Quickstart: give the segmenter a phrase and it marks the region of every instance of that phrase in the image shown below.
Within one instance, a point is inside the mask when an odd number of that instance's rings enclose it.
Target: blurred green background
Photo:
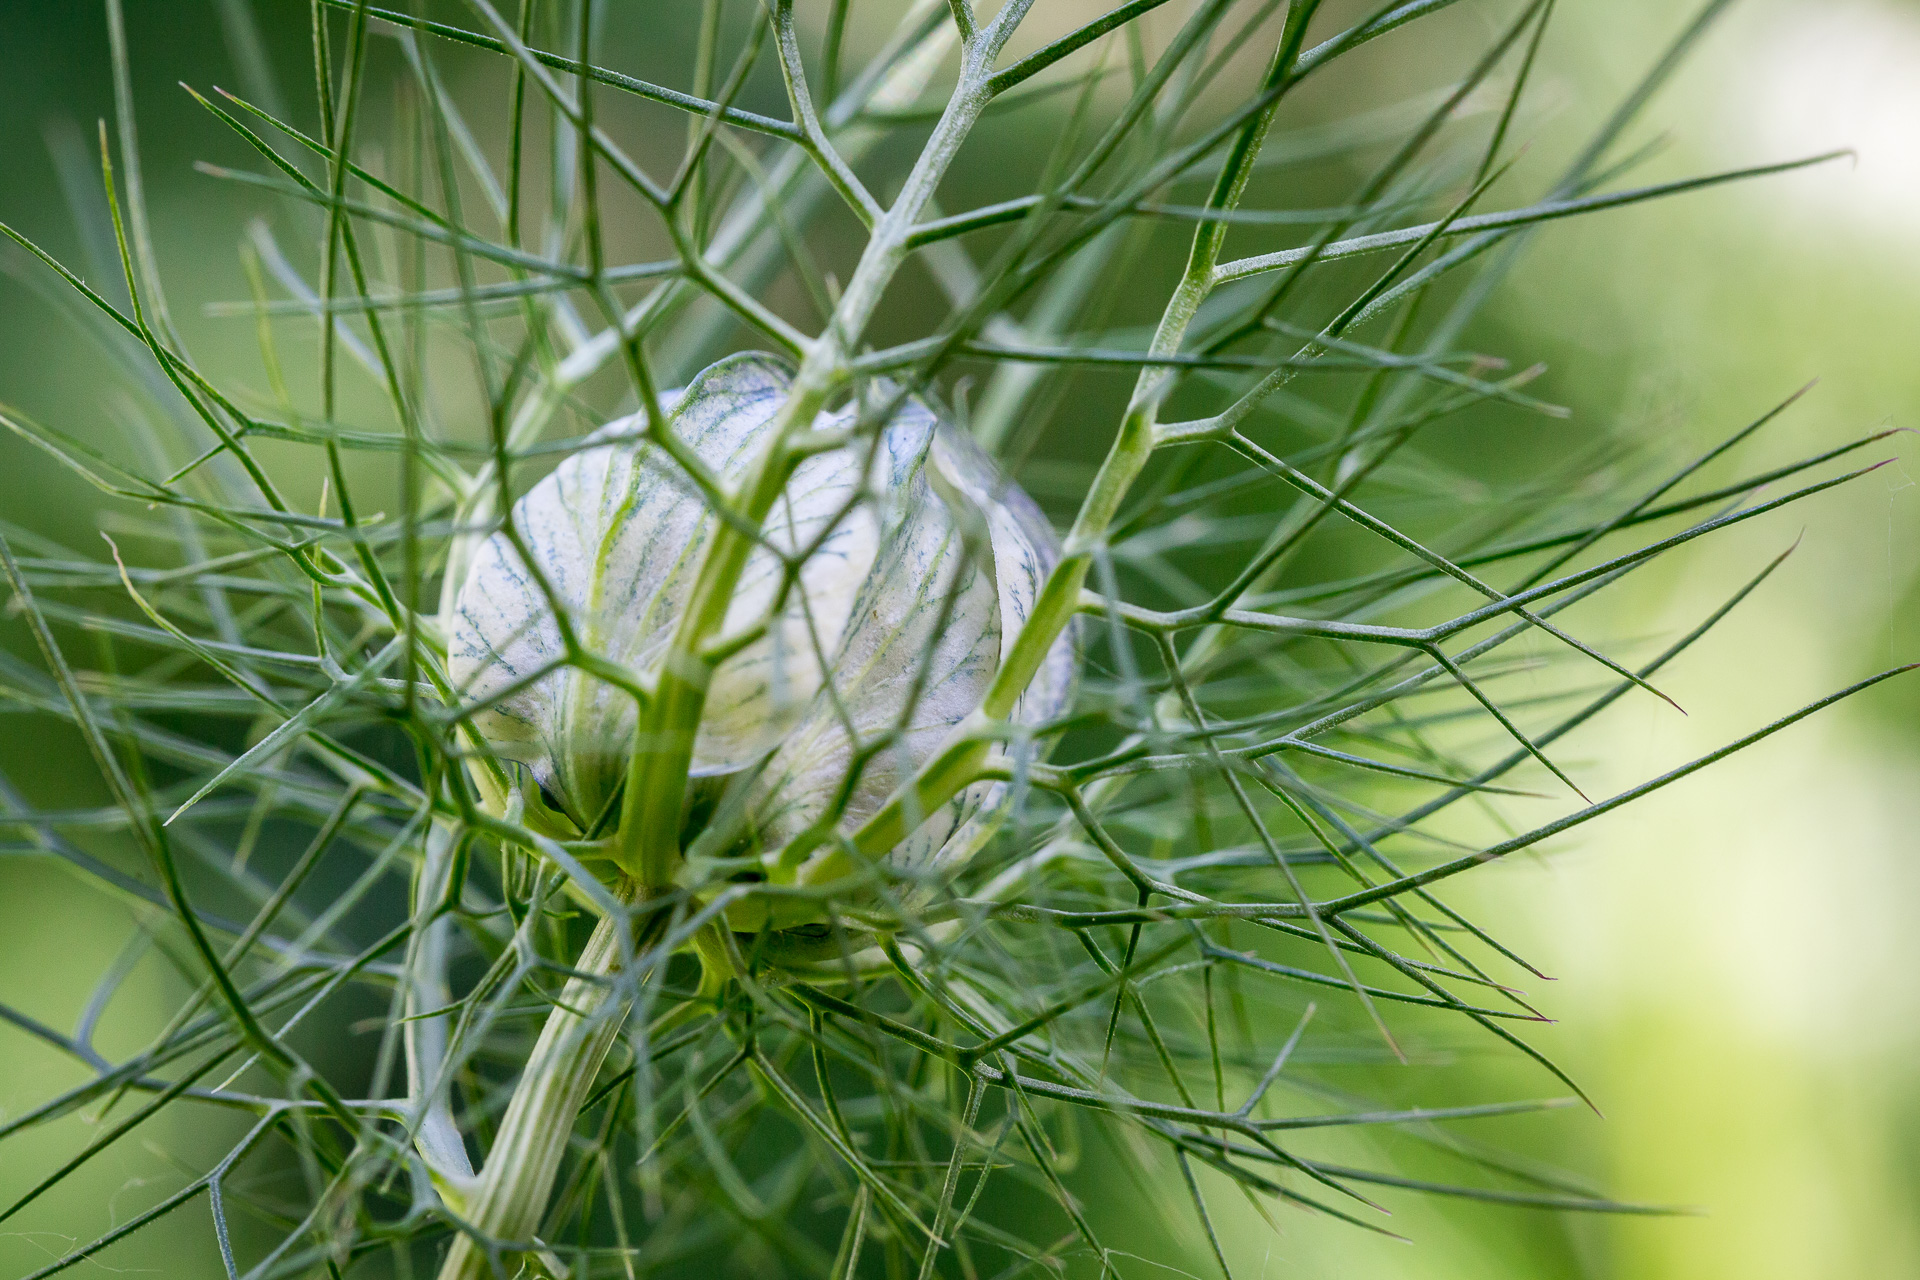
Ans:
[[[1471,876],[1454,895],[1559,981],[1536,996],[1561,1022],[1534,1037],[1587,1087],[1607,1114],[1489,1122],[1479,1135],[1587,1174],[1614,1197],[1699,1207],[1679,1218],[1560,1218],[1401,1196],[1391,1202],[1412,1248],[1289,1212],[1277,1236],[1238,1202],[1215,1201],[1239,1275],[1366,1277],[1620,1276],[1643,1280],[1920,1276],[1920,759],[1920,680],[1881,689],[1527,859]],[[1669,138],[1645,181],[1853,146],[1855,161],[1558,225],[1539,236],[1474,336],[1477,347],[1550,367],[1550,397],[1575,408],[1571,430],[1629,436],[1676,457],[1723,436],[1814,377],[1819,385],[1745,457],[1752,470],[1885,426],[1920,427],[1920,4],[1878,0],[1746,0],[1722,21],[1636,134]],[[1852,488],[1695,548],[1611,595],[1610,639],[1670,635],[1804,531],[1797,554],[1730,624],[1671,667],[1666,686],[1692,714],[1629,698],[1579,744],[1593,794],[1611,793],[1879,667],[1920,659],[1920,497],[1912,448],[1897,436],[1884,450],[1902,459]],[[205,302],[246,296],[235,252],[246,218],[273,205],[193,174],[191,161],[248,158],[175,85],[241,84],[222,0],[126,0],[148,194],[175,313],[206,367],[256,377],[250,325],[202,316]],[[114,264],[88,261],[77,221],[98,205],[64,193],[91,179],[93,123],[113,107],[105,26],[98,5],[75,0],[0,0],[0,216],[99,281]],[[12,847],[0,863],[0,1002],[68,1028],[127,934],[128,910]],[[1666,0],[1561,0],[1524,136],[1537,139],[1505,191],[1525,191],[1643,70],[1688,14]],[[224,1146],[225,1130],[174,1111],[0,1231],[0,1275],[20,1274],[155,1200]],[[110,422],[115,392],[12,254],[0,283],[0,400],[122,451]],[[11,538],[23,529],[84,549],[105,510],[92,492],[10,437],[0,441],[0,519]],[[37,782],[42,803],[90,803],[91,769],[75,745],[40,720],[0,717],[0,764]],[[168,1276],[218,1273],[205,1205],[195,1205],[106,1262]],[[1436,82],[1446,48],[1411,35],[1316,110],[1357,109]],[[0,1119],[79,1079],[75,1067],[0,1024]],[[87,1139],[79,1116],[7,1144],[0,1194],[9,1201]],[[264,37],[288,102],[306,101],[305,4],[260,5]],[[122,995],[101,1050],[127,1052],[162,1021],[177,993],[156,968]],[[638,43],[608,60],[673,80],[673,47]],[[1469,2],[1450,39],[1488,31],[1505,6]],[[1494,1087],[1539,1091],[1490,1057]],[[982,145],[1020,145],[1004,130]]]

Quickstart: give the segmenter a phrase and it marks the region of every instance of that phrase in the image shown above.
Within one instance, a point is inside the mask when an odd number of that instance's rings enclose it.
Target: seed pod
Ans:
[[[806,867],[784,866],[779,853],[796,834],[824,820],[855,828],[978,706],[1060,550],[1039,509],[964,435],[908,397],[877,432],[850,430],[847,442],[808,457],[795,468],[736,587],[722,632],[735,635],[764,622],[764,633],[715,668],[693,750],[692,774],[732,823],[727,850],[758,852],[778,879],[805,878]],[[637,719],[632,695],[566,662],[560,611],[580,647],[648,679],[664,657],[720,518],[690,478],[655,444],[638,440],[642,421],[616,421],[519,499],[510,525],[483,544],[456,599],[449,671],[463,695],[483,704],[473,722],[501,759],[518,762],[549,805],[584,830],[613,802],[629,761]],[[743,354],[701,372],[675,403],[667,424],[731,490],[762,450],[789,385],[789,374],[769,357]],[[1006,787],[985,783],[956,798],[888,856],[901,871],[948,865],[970,854],[991,830]],[[1070,700],[1077,655],[1071,629],[1059,640],[1013,712],[1014,723],[1034,726],[1061,715]],[[814,423],[822,432],[858,427],[855,405]]]

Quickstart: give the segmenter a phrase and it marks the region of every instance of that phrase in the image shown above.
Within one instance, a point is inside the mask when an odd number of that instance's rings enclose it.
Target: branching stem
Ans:
[[[1006,719],[1081,606],[1082,593],[1095,557],[1125,498],[1157,446],[1156,427],[1160,403],[1171,386],[1177,370],[1162,366],[1143,367],[1117,434],[1079,509],[1057,564],[1047,576],[1032,611],[999,668],[977,715],[960,729],[953,746],[927,763],[853,836],[856,848],[870,855],[889,847],[895,833],[933,812],[979,775],[990,748],[990,736],[981,732]],[[1207,202],[1209,212],[1232,210],[1237,205],[1284,91],[1317,0],[1299,0],[1291,8],[1261,93],[1270,96],[1266,106],[1248,119],[1236,135]],[[1214,274],[1229,224],[1209,219],[1196,228],[1183,275],[1165,307],[1148,349],[1152,356],[1176,355],[1200,306],[1214,287]]]
[[[755,542],[742,528],[758,528],[783,492],[794,461],[794,438],[809,429],[848,374],[848,363],[880,300],[909,253],[912,232],[975,121],[991,99],[990,81],[993,62],[1033,0],[1012,0],[984,27],[963,40],[960,81],[894,203],[876,219],[868,243],[824,331],[806,347],[798,373],[733,501],[736,520],[724,521],[715,531],[661,670],[655,698],[643,709],[624,796],[617,859],[643,886],[658,887],[669,881],[678,858],[682,805],[696,736],[715,664],[708,655],[710,642],[719,632]]]

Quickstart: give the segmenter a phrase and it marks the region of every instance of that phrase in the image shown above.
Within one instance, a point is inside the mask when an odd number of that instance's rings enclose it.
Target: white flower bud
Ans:
[[[967,437],[909,398],[880,431],[806,458],[794,471],[736,588],[722,633],[768,623],[764,634],[717,666],[694,747],[692,773],[703,778],[739,775],[751,844],[775,867],[779,849],[841,798],[859,749],[897,730],[897,736],[868,759],[844,800],[841,828],[855,828],[978,707],[1060,549],[1038,508]],[[520,762],[578,825],[588,825],[613,798],[629,762],[637,716],[631,695],[571,666],[541,672],[566,654],[553,607],[562,608],[583,648],[648,677],[665,655],[718,521],[704,496],[658,446],[629,439],[589,445],[534,486],[512,513],[536,574],[502,532],[482,546],[456,599],[449,672],[466,697],[489,702],[474,724],[502,758]],[[724,359],[697,376],[674,406],[668,426],[731,488],[763,448],[790,376],[766,356]],[[902,870],[949,863],[969,855],[991,829],[1005,785],[976,786],[926,821],[889,859]],[[1077,655],[1069,628],[1017,705],[1013,721],[1032,726],[1061,715],[1070,700]],[[852,406],[813,424],[821,431],[854,425]],[[627,418],[599,434],[634,437],[643,423]]]

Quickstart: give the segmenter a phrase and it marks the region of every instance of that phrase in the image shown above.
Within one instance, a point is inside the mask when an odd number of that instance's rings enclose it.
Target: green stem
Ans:
[[[698,572],[688,604],[660,669],[656,695],[643,707],[623,801],[616,856],[622,867],[650,888],[667,884],[678,860],[682,804],[698,728],[716,661],[706,650],[721,626],[756,540],[741,528],[757,529],[783,491],[793,462],[792,437],[807,429],[848,374],[848,362],[880,300],[909,253],[911,232],[991,95],[987,85],[998,54],[1032,1],[1008,0],[989,26],[964,42],[959,83],[895,201],[875,222],[869,241],[827,326],[807,347],[799,371],[736,498],[737,521],[720,522]]]
[[[439,1274],[441,1280],[479,1280],[493,1270],[494,1248],[533,1245],[582,1103],[628,1012],[631,984],[612,984],[624,954],[618,917],[607,917],[594,931],[527,1064],[480,1175],[461,1189],[467,1231],[457,1236]],[[702,652],[724,619],[734,587],[754,544],[723,521],[700,571],[692,599],[640,727],[620,825],[623,862],[638,875],[643,892],[667,884],[678,852],[680,798],[713,664]],[[895,206],[882,217],[828,329],[809,349],[771,438],[735,499],[742,514],[757,527],[783,490],[790,463],[789,438],[811,424],[845,374],[847,356],[907,252],[908,236],[960,143],[990,96],[982,89],[997,50],[1030,0],[1009,5],[996,24],[999,38],[970,58],[969,85],[955,99]],[[563,371],[578,380],[614,350],[621,325],[575,352]],[[491,486],[476,482],[463,499],[468,510],[485,510]],[[514,424],[516,438],[545,419],[549,404]],[[710,977],[721,970],[714,956],[704,955]]]
[[[1094,551],[1103,543],[1125,497],[1158,444],[1158,407],[1177,372],[1169,367],[1143,368],[1116,438],[1081,505],[1058,562],[1043,584],[1032,612],[1014,640],[976,716],[962,725],[951,745],[920,769],[854,836],[855,847],[871,855],[889,846],[978,777],[988,758],[994,724],[1005,721],[1080,606]],[[1196,228],[1183,276],[1167,303],[1148,350],[1155,356],[1177,354],[1198,308],[1215,286],[1214,275],[1228,227],[1224,220],[1210,220]],[[1280,100],[1278,95],[1238,132],[1207,203],[1211,211],[1228,211],[1237,206]],[[1294,3],[1263,87],[1265,93],[1287,85],[1314,3]]]
[[[470,1231],[458,1234],[439,1272],[439,1280],[480,1280],[494,1273],[486,1241],[495,1242],[510,1254],[533,1246],[578,1115],[600,1067],[625,1022],[630,1005],[631,984],[616,981],[630,948],[622,935],[629,923],[624,915],[603,917],[576,963],[577,976],[570,980],[549,1016],[512,1097],[483,1168],[468,1196],[464,1217]]]

